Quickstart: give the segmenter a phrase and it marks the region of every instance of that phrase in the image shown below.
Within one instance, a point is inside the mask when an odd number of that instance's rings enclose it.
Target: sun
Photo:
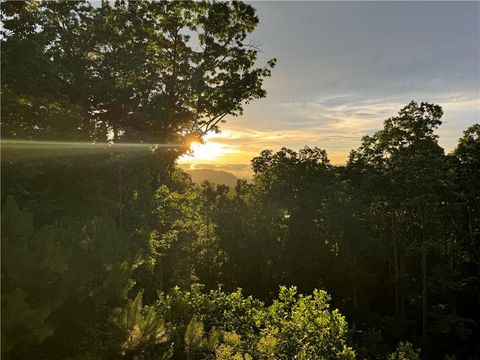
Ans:
[[[222,156],[225,152],[222,144],[213,142],[209,142],[203,143],[193,142],[190,146],[190,150],[192,150],[193,154],[188,156],[188,159],[194,161],[212,161]]]

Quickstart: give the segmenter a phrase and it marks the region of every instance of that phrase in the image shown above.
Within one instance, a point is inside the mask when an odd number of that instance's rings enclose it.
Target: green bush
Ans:
[[[168,294],[161,294],[157,305],[159,315],[168,321],[174,346],[174,358],[199,359],[310,359],[314,358],[337,359],[354,359],[355,353],[346,343],[347,324],[343,316],[336,310],[331,310],[329,306],[329,295],[324,291],[315,290],[312,295],[298,295],[295,287],[281,287],[278,298],[269,307],[249,296],[244,296],[240,289],[232,293],[226,293],[220,290],[213,290],[207,293],[203,293],[197,289],[191,292],[175,288]]]
[[[390,360],[420,360],[420,350],[418,349],[414,349],[412,344],[409,342],[400,342],[397,347],[396,351],[395,352],[388,355],[387,359]]]

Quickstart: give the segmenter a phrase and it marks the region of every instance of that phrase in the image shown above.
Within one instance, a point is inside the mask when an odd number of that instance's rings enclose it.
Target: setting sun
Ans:
[[[226,150],[222,144],[213,142],[209,142],[203,143],[193,142],[190,146],[190,150],[192,150],[192,154],[183,156],[183,159],[193,161],[197,160],[206,161],[211,161],[216,159],[220,157],[225,154]]]

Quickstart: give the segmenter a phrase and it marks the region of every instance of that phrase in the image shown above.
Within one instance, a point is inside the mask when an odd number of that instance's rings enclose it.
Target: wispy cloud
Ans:
[[[182,160],[183,164],[213,168],[229,169],[238,176],[246,177],[251,159],[259,154],[263,149],[271,149],[276,151],[283,147],[298,149],[306,145],[313,147],[317,146],[327,150],[330,160],[335,164],[344,164],[351,149],[358,147],[364,135],[371,134],[380,129],[383,125],[384,120],[397,114],[399,110],[411,100],[405,96],[390,96],[377,99],[369,99],[357,94],[337,94],[303,102],[280,103],[279,106],[282,116],[293,119],[300,118],[304,120],[304,125],[297,124],[291,128],[268,130],[234,127],[235,123],[227,123],[221,133],[208,135],[206,140],[208,144],[212,144],[214,148],[222,149],[221,154],[210,161],[203,159],[186,158]],[[451,133],[451,127],[466,127],[473,122],[472,114],[478,114],[479,100],[467,94],[438,94],[424,100],[442,105],[445,112],[444,120],[445,128],[439,131],[441,143],[449,152],[456,144],[458,136]],[[465,124],[459,124],[458,118],[464,119]],[[462,111],[470,115],[461,118]]]

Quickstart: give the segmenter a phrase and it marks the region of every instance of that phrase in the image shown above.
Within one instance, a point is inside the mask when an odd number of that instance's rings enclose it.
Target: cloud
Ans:
[[[444,109],[444,121],[448,123],[454,120],[462,128],[457,128],[457,134],[466,126],[460,119],[465,118],[465,111],[470,119],[478,118],[480,103],[478,93],[472,92],[456,92],[438,91],[424,94],[411,91],[402,94],[380,95],[371,95],[367,93],[360,93],[336,94],[325,96],[314,96],[303,101],[280,102],[276,105],[270,104],[269,108],[261,112],[247,113],[246,116],[252,116],[256,121],[246,121],[246,126],[264,129],[267,124],[272,128],[278,131],[283,130],[292,130],[321,133],[323,135],[354,137],[360,139],[363,135],[372,133],[381,128],[385,119],[396,115],[398,111],[412,100],[429,102],[441,105]],[[453,144],[446,144],[447,148]],[[262,116],[261,113],[268,114]]]
[[[443,124],[439,130],[440,144],[448,152],[454,148],[463,130],[480,119],[480,45],[478,16],[480,9],[479,3],[417,2],[372,3],[292,2],[255,2],[261,21],[253,37],[262,43],[261,63],[274,56],[279,59],[271,78],[265,80],[267,98],[246,105],[243,117],[229,117],[222,127],[222,133],[208,136],[207,142],[214,142],[234,151],[224,154],[213,163],[223,166],[246,164],[263,149],[279,150],[283,146],[295,149],[308,145],[326,149],[333,163],[344,164],[350,150],[359,147],[363,135],[374,133],[381,128],[384,120],[397,114],[399,110],[412,100],[420,102],[424,101],[441,105],[444,109]]]
[[[400,109],[413,99],[422,97],[405,95],[401,96],[387,96],[375,99],[370,99],[359,94],[348,93],[326,96],[303,102],[287,102],[279,104],[279,112],[287,119],[303,119],[303,126],[297,123],[294,127],[268,130],[253,128],[242,128],[234,126],[228,122],[221,133],[208,135],[206,139],[207,143],[217,144],[219,148],[226,150],[212,162],[188,160],[183,162],[197,166],[201,163],[217,169],[229,169],[237,175],[241,172],[243,178],[248,171],[247,165],[253,157],[257,156],[263,149],[271,149],[277,151],[283,147],[298,149],[307,145],[311,147],[317,146],[328,151],[329,159],[335,164],[345,164],[350,150],[358,147],[364,135],[371,134],[383,127],[384,120],[397,114]],[[466,93],[446,94],[438,93],[423,100],[439,104],[444,108],[444,119],[445,127],[439,130],[440,144],[445,147],[447,152],[453,149],[459,136],[451,128],[463,129],[473,123],[476,115],[478,120],[478,99]],[[235,166],[240,166],[242,170],[237,170]],[[264,121],[274,122],[271,118]]]

